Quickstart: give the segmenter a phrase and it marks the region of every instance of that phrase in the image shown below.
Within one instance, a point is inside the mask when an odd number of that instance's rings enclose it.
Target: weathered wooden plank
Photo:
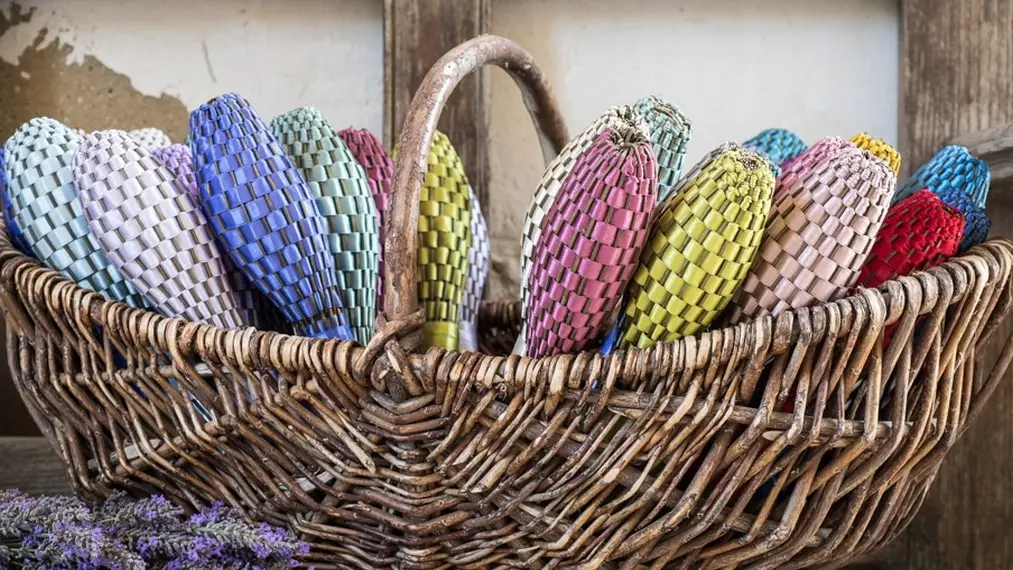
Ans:
[[[1013,181],[1013,123],[1008,123],[995,127],[959,136],[952,139],[951,144],[957,144],[967,147],[969,151],[987,162],[990,168],[993,184],[1004,185]]]
[[[34,494],[43,493],[72,493],[71,485],[62,461],[46,440],[41,437],[0,437],[0,489],[18,488],[25,492]]]
[[[426,73],[439,57],[460,43],[486,32],[488,28],[489,0],[385,0],[385,140],[390,147],[396,143],[412,96]],[[451,140],[463,160],[469,180],[485,210],[488,196],[488,158],[489,98],[482,74],[475,74],[462,82],[451,96],[439,122],[439,127]]]
[[[1002,180],[1009,178],[1005,167],[1009,132],[1001,127],[1013,121],[1013,2],[993,0],[904,0],[902,4],[901,97],[901,147],[908,171],[925,160],[947,141],[961,141],[999,167],[988,208],[993,221],[992,235],[1013,236],[1013,205],[996,197],[1013,187]],[[1013,476],[1013,427],[1008,410],[1013,408],[1013,384],[1008,377],[994,394],[988,406],[947,457],[920,512],[902,537],[873,560],[880,570],[932,570],[1013,568]],[[1009,323],[995,334],[992,345],[979,356],[987,366],[994,361],[1010,328]]]

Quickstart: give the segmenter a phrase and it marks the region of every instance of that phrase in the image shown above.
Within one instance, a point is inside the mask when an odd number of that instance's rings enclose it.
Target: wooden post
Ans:
[[[488,30],[489,0],[385,0],[384,28],[385,40],[385,105],[384,130],[385,142],[392,147],[396,143],[412,96],[426,73],[438,58],[457,45]],[[462,158],[469,180],[485,212],[488,204],[488,153],[489,101],[484,74],[477,74],[465,79],[452,95],[440,119],[439,127],[450,139]]]
[[[1013,189],[1010,179],[1011,127],[999,128],[1013,120],[1013,2],[1002,0],[904,0],[902,4],[901,91],[901,147],[907,171],[922,163],[947,141],[963,144],[989,162],[994,175],[988,208],[994,236],[1013,236],[1013,202],[1003,196]],[[876,558],[876,565],[883,570],[938,570],[954,568],[981,570],[1010,567],[1013,550],[1013,533],[1010,529],[1013,512],[1013,425],[1008,412],[1013,406],[1013,379],[1007,377],[994,393],[992,400],[945,460],[921,509],[905,534]],[[992,346],[976,356],[987,363],[994,362],[1011,327],[1008,321],[994,336]]]

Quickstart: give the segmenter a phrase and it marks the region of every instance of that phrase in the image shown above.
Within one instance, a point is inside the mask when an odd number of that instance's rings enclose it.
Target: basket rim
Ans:
[[[897,336],[913,333],[915,317],[930,313],[945,298],[945,307],[961,301],[971,292],[968,285],[973,281],[980,290],[1006,280],[1007,297],[1013,297],[1013,241],[995,237],[935,267],[889,281],[875,288],[857,288],[841,299],[804,308],[784,311],[775,317],[768,314],[746,322],[713,329],[645,349],[635,348],[614,351],[606,357],[595,351],[535,358],[513,355],[501,356],[436,348],[405,355],[412,373],[426,377],[445,358],[466,360],[468,365],[456,374],[466,385],[459,389],[478,392],[495,391],[509,395],[517,390],[545,392],[545,412],[551,414],[563,400],[577,400],[600,410],[611,398],[635,406],[638,398],[627,390],[630,378],[620,384],[594,387],[590,376],[628,372],[633,359],[646,357],[653,366],[642,374],[653,375],[700,372],[707,366],[726,364],[731,355],[728,343],[753,343],[756,349],[772,346],[770,355],[782,355],[803,337],[812,345],[824,339],[832,327],[845,334],[857,318],[865,321],[864,333],[875,333],[885,326],[898,324]],[[388,322],[381,314],[374,337],[365,348],[354,340],[318,339],[246,327],[229,330],[129,306],[82,287],[60,273],[21,253],[10,243],[4,222],[0,219],[0,293],[8,322],[23,337],[28,318],[16,313],[27,309],[15,294],[31,275],[34,279],[29,307],[48,289],[65,311],[87,306],[88,324],[102,326],[110,314],[117,324],[131,326],[137,344],[168,353],[177,343],[192,350],[202,361],[213,355],[215,362],[240,369],[257,365],[262,358],[295,349],[300,355],[324,354],[354,363],[355,379],[370,390],[368,371],[376,359],[383,357],[386,345],[419,329],[424,319],[420,311],[400,322]],[[895,342],[883,353],[883,377],[888,377],[907,343]],[[480,369],[501,370],[504,383],[472,382],[463,376]],[[589,360],[583,374],[560,379],[553,371],[572,364],[578,358]],[[307,369],[307,358],[272,359],[279,370],[294,372]],[[512,386],[508,379],[521,377],[535,369],[540,386]],[[734,414],[740,421],[761,415],[757,405],[738,405]],[[483,310],[496,307],[519,311],[520,300],[483,301]],[[774,412],[765,419],[775,428],[792,424],[792,414]],[[865,429],[863,420],[848,420],[835,428],[856,436]],[[920,309],[903,323],[906,297],[919,299]],[[410,395],[414,397],[432,392],[438,387],[417,385]],[[890,420],[881,420],[877,440],[891,430]],[[715,350],[721,351],[717,361],[707,357]]]

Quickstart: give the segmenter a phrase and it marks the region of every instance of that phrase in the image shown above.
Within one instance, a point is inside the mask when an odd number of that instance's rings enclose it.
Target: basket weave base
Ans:
[[[7,342],[15,382],[46,435],[63,456],[79,493],[99,498],[121,488],[136,494],[160,492],[189,507],[223,499],[257,519],[290,525],[314,546],[309,562],[319,567],[400,568],[489,567],[493,565],[615,567],[621,562],[691,568],[797,568],[840,563],[877,548],[898,534],[914,515],[946,452],[980,409],[1013,357],[1010,344],[990,372],[975,357],[1009,308],[1013,243],[996,240],[934,270],[812,310],[793,312],[643,351],[534,360],[432,350],[424,355],[405,356],[418,341],[422,319],[384,324],[368,347],[259,332],[229,331],[167,319],[103,300],[23,257],[0,238],[3,305],[11,327]],[[505,355],[519,329],[519,303],[484,304],[480,318],[481,347]],[[201,422],[192,402],[169,386],[174,375],[218,418]],[[129,366],[113,370],[106,359],[115,346],[128,356]],[[879,342],[885,323],[900,323],[887,351]],[[763,381],[752,406],[736,397]],[[795,415],[777,413],[789,400],[795,403]],[[888,402],[878,396],[890,382],[895,385]],[[100,344],[91,325],[105,330]],[[162,358],[176,367],[150,366]]]

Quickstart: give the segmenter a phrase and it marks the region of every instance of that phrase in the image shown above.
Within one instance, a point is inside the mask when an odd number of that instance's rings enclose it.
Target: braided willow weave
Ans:
[[[235,265],[230,255],[222,255],[221,260],[230,286],[235,293],[239,312],[243,322],[255,327],[261,327],[260,313],[269,309],[270,302],[262,294]],[[175,179],[195,200],[199,200],[191,152],[188,146],[175,144],[151,150],[151,156],[165,167]]]
[[[472,204],[470,197],[471,189],[460,158],[447,136],[436,130],[428,155],[427,166],[419,202],[419,244],[417,260],[418,282],[418,298],[424,308],[427,321],[424,328],[426,344],[455,350],[459,344],[460,311],[469,270],[469,252],[472,242]]]
[[[169,146],[173,143],[170,138],[161,130],[153,127],[138,129],[129,131],[128,134],[149,151]]]
[[[949,145],[940,150],[927,162],[918,168],[910,178],[900,185],[892,202],[896,203],[919,190],[927,188],[939,195],[946,201],[957,195],[966,195],[971,197],[973,203],[980,208],[984,208],[990,185],[990,170],[985,162],[971,155],[965,147],[954,145]]]
[[[22,125],[4,145],[9,197],[14,218],[32,252],[44,263],[84,287],[98,292],[110,299],[123,301],[134,307],[146,306],[144,299],[110,262],[89,229],[73,181],[72,160],[82,138],[57,121],[47,118],[35,118]]]
[[[44,435],[63,459],[75,492],[97,499],[121,492],[143,497],[155,490],[188,509],[222,500],[258,520],[289,526],[313,547],[302,563],[322,569],[653,568],[786,570],[837,568],[881,548],[902,532],[918,511],[944,458],[978,417],[1006,373],[1013,349],[1005,319],[1013,302],[1013,243],[996,239],[927,272],[859,291],[848,298],[642,349],[530,359],[506,356],[522,320],[519,301],[483,303],[479,319],[480,344],[493,355],[432,349],[418,353],[423,319],[415,300],[416,205],[429,146],[425,143],[452,86],[484,63],[499,62],[521,87],[549,151],[562,149],[570,138],[539,68],[522,49],[502,37],[480,36],[441,58],[423,81],[407,113],[389,231],[403,237],[389,251],[390,316],[367,346],[189,323],[107,302],[15,251],[0,230],[0,297],[7,323],[11,377]],[[205,422],[166,379],[176,374],[215,415]],[[114,343],[128,354],[128,364],[110,365],[106,355]],[[888,348],[882,345],[882,330],[891,324],[897,331]],[[845,408],[846,390],[860,378],[852,400],[862,404]],[[793,415],[778,412],[789,398],[798,402]],[[93,326],[109,331],[101,343],[91,334]],[[774,478],[779,483],[767,494],[758,490]]]
[[[800,308],[835,300],[854,285],[885,216],[896,182],[886,163],[849,143],[794,178],[788,178],[789,167],[778,181],[765,239],[760,247],[757,258],[732,304],[731,322],[736,323],[768,313],[775,315],[789,308]],[[800,166],[807,158],[801,155],[796,161]],[[789,187],[782,187],[785,180],[794,180]]]
[[[689,119],[675,106],[655,96],[647,96],[636,101],[633,106],[634,110],[643,117],[647,125],[658,171],[658,201],[663,201],[669,196],[673,187],[680,178],[686,149],[692,134],[692,125]]]
[[[2,213],[3,219],[7,228],[8,235],[12,243],[19,251],[31,257],[34,257],[30,247],[16,221],[11,200],[8,191],[7,178],[3,146],[0,146],[0,200],[2,200]]]
[[[707,159],[707,163],[693,179],[661,206],[651,227],[650,234],[629,287],[624,313],[625,329],[622,333],[621,349],[631,346],[647,348],[658,342],[671,342],[704,329],[722,312],[747,274],[763,235],[774,187],[774,176],[766,160],[748,149],[731,149]]]
[[[899,152],[891,145],[881,139],[875,138],[865,132],[853,136],[850,140],[860,149],[864,150],[886,162],[889,167],[895,176],[899,175],[902,160]]]
[[[490,243],[487,225],[474,191],[469,184],[469,198],[472,215],[471,233],[472,241],[468,253],[468,272],[459,311],[460,326],[459,337],[459,350],[478,350],[477,318],[490,268]]]
[[[889,210],[877,235],[875,243],[861,271],[856,285],[863,287],[877,287],[889,280],[939,265],[956,254],[963,235],[965,221],[960,211],[943,203],[938,196],[927,190],[920,190],[901,201]]]
[[[546,167],[530,203],[523,222],[522,230],[520,276],[520,297],[525,315],[527,310],[527,300],[530,296],[530,274],[534,260],[534,249],[543,229],[545,215],[551,207],[563,183],[573,168],[579,156],[587,150],[600,133],[609,128],[624,130],[632,128],[639,130],[645,137],[649,137],[648,127],[642,116],[629,106],[620,106],[611,108],[569,142]],[[519,354],[525,354],[526,319],[513,352]]]
[[[582,351],[602,333],[637,265],[637,258],[646,241],[655,203],[657,189],[655,161],[646,134],[639,124],[604,130],[578,158],[546,214],[545,226],[533,253],[534,261],[530,277],[530,296],[524,301],[527,308],[525,345],[527,356],[540,357]]]
[[[347,128],[337,133],[344,142],[357,161],[363,168],[367,174],[369,187],[375,201],[379,222],[378,226],[379,232],[380,255],[377,288],[377,306],[379,312],[384,310],[383,288],[384,258],[383,250],[384,244],[384,226],[385,214],[390,206],[390,194],[393,175],[393,163],[378,138],[366,129]]]
[[[377,289],[380,253],[379,236],[379,218],[366,173],[319,110],[309,107],[303,107],[276,117],[271,123],[272,130],[307,182],[317,201],[317,205],[326,223],[328,242],[338,274],[338,281],[346,314],[355,337],[364,346],[372,336],[377,310]]]
[[[759,153],[767,158],[780,168],[806,150],[808,146],[801,137],[788,129],[778,128],[768,128],[743,143],[744,147]]]
[[[201,205],[222,249],[231,256],[236,265],[282,312],[294,329],[307,337],[351,339],[352,335],[344,316],[336,272],[326,239],[326,227],[312,193],[267,126],[246,100],[229,92],[201,106],[190,117],[191,144]]]
[[[192,195],[133,137],[122,131],[99,131],[85,137],[74,158],[74,179],[89,227],[110,260],[131,282],[155,309],[168,316],[209,323],[225,329],[246,326],[239,312],[236,295],[229,284],[219,250],[205,218]]]

